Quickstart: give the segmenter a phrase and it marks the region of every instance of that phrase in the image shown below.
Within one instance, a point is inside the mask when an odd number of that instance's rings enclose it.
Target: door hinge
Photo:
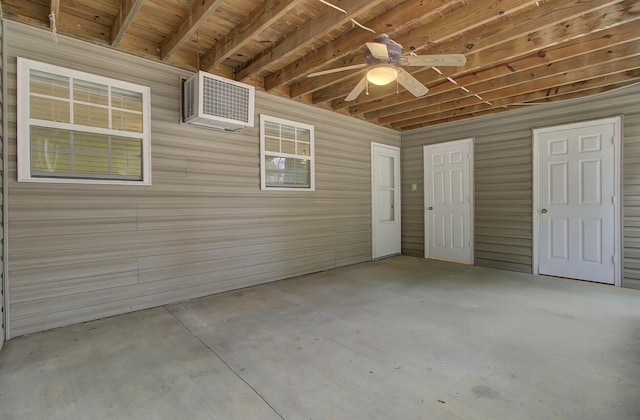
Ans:
[[[616,260],[616,255],[612,255],[612,263],[616,264],[614,263],[618,262]]]
[[[616,204],[616,197],[614,194],[612,197],[612,203],[615,204]]]
[[[611,138],[611,143],[614,144],[615,144],[615,138],[613,135]]]

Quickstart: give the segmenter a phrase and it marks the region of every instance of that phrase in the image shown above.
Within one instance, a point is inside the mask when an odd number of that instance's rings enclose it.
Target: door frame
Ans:
[[[423,146],[423,210],[424,238],[424,259],[430,258],[428,221],[427,210],[427,189],[428,187],[426,169],[426,153],[428,148],[435,147],[439,147],[446,145],[469,144],[469,213],[470,227],[469,225],[471,262],[470,260],[469,264],[474,265],[475,259],[475,231],[474,227],[475,207],[474,196],[475,192],[474,161],[474,137],[431,144]]]
[[[622,216],[622,193],[621,188],[622,166],[622,120],[620,116],[606,118],[532,129],[532,145],[533,157],[532,161],[533,177],[533,188],[532,223],[533,229],[532,270],[533,274],[539,274],[539,193],[539,172],[538,168],[539,140],[539,135],[546,132],[587,127],[592,125],[613,124],[614,128],[614,218],[614,285],[620,287],[622,278],[622,230],[621,226]]]
[[[401,208],[401,197],[402,199],[401,190],[400,147],[375,142],[371,142],[371,229],[371,256],[372,260],[386,258],[393,255],[397,255],[401,254]],[[397,163],[397,167],[394,167],[395,182],[397,186],[396,193],[397,202],[394,206],[395,213],[400,232],[400,248],[397,254],[392,254],[380,257],[375,257],[376,243],[375,239],[376,229],[376,209],[375,195],[376,185],[375,160],[375,149],[384,149],[391,150],[397,153],[398,158]]]

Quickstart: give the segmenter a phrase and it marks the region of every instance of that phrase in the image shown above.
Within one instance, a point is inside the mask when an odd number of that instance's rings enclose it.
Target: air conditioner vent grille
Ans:
[[[182,119],[183,123],[233,131],[253,127],[254,121],[255,87],[201,71],[183,82],[182,95]]]
[[[209,77],[205,76],[203,80],[203,114],[210,115],[240,121],[247,123],[249,120],[249,91],[246,87],[240,86]]]

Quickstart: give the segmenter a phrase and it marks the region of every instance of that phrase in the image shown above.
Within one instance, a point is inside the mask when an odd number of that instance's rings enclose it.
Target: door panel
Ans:
[[[615,194],[615,148],[614,144],[615,128],[613,123],[600,124],[594,123],[545,130],[535,134],[534,139],[537,143],[538,205],[536,212],[539,231],[538,236],[538,273],[609,283],[615,283],[615,236],[616,217]]]
[[[471,140],[465,140],[424,147],[425,223],[425,257],[430,258],[469,263],[473,261],[471,242],[472,238],[471,201]]]
[[[400,206],[400,156],[398,148],[379,144],[372,143],[372,232],[372,255],[374,259],[401,253]]]

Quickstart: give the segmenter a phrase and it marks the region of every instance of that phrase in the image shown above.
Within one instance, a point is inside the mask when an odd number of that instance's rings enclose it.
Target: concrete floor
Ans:
[[[0,419],[502,419],[640,419],[640,291],[563,279],[514,273],[407,257],[393,258],[344,268],[18,338],[6,343],[0,355]]]

